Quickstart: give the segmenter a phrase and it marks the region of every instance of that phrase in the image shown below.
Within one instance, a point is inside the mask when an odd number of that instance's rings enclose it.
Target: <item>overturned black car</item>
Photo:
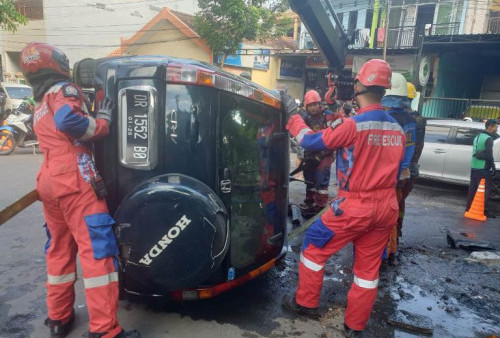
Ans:
[[[116,233],[120,248],[121,287],[129,294],[149,296],[165,295],[175,299],[196,299],[212,297],[245,282],[270,269],[285,252],[289,159],[289,137],[285,129],[286,119],[277,93],[260,87],[245,79],[200,62],[159,56],[139,56],[96,60],[84,59],[75,66],[75,80],[82,86],[95,88],[95,107],[105,96],[117,102],[110,136],[94,145],[96,163],[106,183],[108,206],[116,221]]]

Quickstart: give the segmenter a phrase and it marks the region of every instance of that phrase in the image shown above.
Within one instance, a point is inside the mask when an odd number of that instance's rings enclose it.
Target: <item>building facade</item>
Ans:
[[[72,64],[81,59],[88,57],[96,58],[104,57],[119,46],[120,37],[133,34],[160,12],[163,5],[168,4],[189,13],[197,10],[196,0],[180,0],[173,3],[168,0],[161,0],[146,2],[139,2],[131,0],[73,1],[71,0],[19,0],[14,2],[18,10],[30,20],[26,26],[20,26],[16,33],[4,32],[0,31],[0,76],[2,80],[17,82],[22,79],[19,70],[19,56],[20,52],[28,42],[35,41],[51,43],[59,47],[66,53]]]
[[[496,117],[500,115],[500,92],[499,52],[500,34],[500,6],[496,0],[368,0],[364,1],[330,1],[346,31],[352,39],[349,45],[346,68],[353,78],[363,63],[372,58],[381,58],[383,49],[387,49],[387,60],[395,71],[401,72],[408,80],[416,84],[422,95],[422,112],[429,117],[454,118],[470,116],[478,120],[487,117]],[[322,75],[328,71],[318,52],[314,62],[306,61],[306,87],[326,87],[326,81]],[[315,47],[306,29],[302,26],[300,44],[301,48],[315,52]],[[307,83],[307,79],[319,79],[319,81]]]

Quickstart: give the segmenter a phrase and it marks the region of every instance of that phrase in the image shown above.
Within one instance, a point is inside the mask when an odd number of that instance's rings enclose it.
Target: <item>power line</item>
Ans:
[[[105,3],[101,0],[102,1],[97,0],[98,3],[102,3],[106,6],[113,6],[123,4],[128,5],[140,3],[147,3],[166,2],[164,3],[183,1],[181,0],[143,0],[131,1],[123,2]],[[71,5],[59,5],[53,6],[45,5],[44,8],[69,8],[82,7],[86,7],[90,5],[95,5],[95,3],[91,4],[87,2],[86,4],[83,4],[75,6],[76,2]]]
[[[87,31],[83,32],[80,30],[71,30],[65,29],[64,32],[75,32],[77,33],[65,34],[52,34],[42,33],[38,34],[34,33],[3,33],[8,36],[16,37],[14,36],[31,37],[66,37],[77,36],[94,35],[98,33],[125,34],[126,33],[134,34],[140,32],[168,32],[180,30],[176,27],[171,28],[163,28],[153,29],[153,28],[145,30],[141,29],[133,30],[125,30],[105,31],[101,30],[97,31]],[[279,23],[275,26],[282,27],[292,27],[292,24],[282,24]],[[33,29],[33,30],[42,32],[46,31],[46,29]]]

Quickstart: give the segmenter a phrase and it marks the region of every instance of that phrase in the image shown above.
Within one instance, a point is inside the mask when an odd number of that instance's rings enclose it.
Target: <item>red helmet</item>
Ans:
[[[321,103],[321,98],[318,92],[314,90],[310,90],[305,94],[304,99],[304,106],[306,106],[313,103]]]
[[[391,89],[391,81],[392,71],[390,65],[386,61],[379,59],[373,59],[368,61],[364,64],[359,71],[355,79],[366,87],[373,86],[379,86],[387,89]]]
[[[50,74],[54,72],[69,77],[70,73],[69,60],[63,52],[57,48],[49,44],[35,42],[31,42],[21,51],[20,62],[21,69],[25,76],[29,81],[29,74],[36,74],[43,70]]]

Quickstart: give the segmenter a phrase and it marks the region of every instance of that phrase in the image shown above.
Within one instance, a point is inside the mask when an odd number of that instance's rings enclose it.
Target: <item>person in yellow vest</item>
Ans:
[[[485,179],[485,196],[489,197],[492,183],[492,174],[494,175],[496,169],[493,157],[493,139],[497,137],[498,124],[496,120],[491,119],[486,121],[485,126],[485,131],[483,131],[476,136],[473,141],[473,152],[471,162],[471,172],[466,211],[470,208],[481,179]],[[488,198],[485,198],[484,206],[485,214],[488,218],[495,218],[496,216],[488,210]]]

